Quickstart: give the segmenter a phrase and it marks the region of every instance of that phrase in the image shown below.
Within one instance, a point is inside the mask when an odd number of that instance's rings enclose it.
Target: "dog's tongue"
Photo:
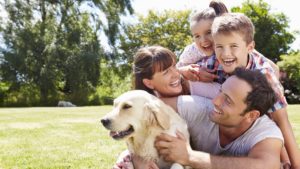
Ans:
[[[111,138],[112,137],[113,137],[119,134],[118,132],[112,131],[110,133]]]

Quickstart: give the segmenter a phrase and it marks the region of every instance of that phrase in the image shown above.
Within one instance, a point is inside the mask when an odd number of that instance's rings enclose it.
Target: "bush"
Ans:
[[[287,99],[288,103],[293,104],[299,104],[300,102],[300,52],[288,55],[285,55],[281,56],[282,61],[278,62],[277,64],[282,72],[281,75],[281,83],[282,83],[285,90],[285,95]]]

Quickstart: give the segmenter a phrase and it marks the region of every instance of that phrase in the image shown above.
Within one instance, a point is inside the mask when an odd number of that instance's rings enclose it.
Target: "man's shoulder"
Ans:
[[[258,118],[250,129],[248,133],[251,139],[252,138],[255,142],[252,143],[258,142],[267,138],[275,138],[279,139],[283,141],[283,137],[281,131],[274,121],[270,119],[267,115],[263,115],[263,116]]]

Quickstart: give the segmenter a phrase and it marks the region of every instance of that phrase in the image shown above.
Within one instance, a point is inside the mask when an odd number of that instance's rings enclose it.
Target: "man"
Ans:
[[[280,152],[283,146],[283,137],[279,129],[273,121],[268,118],[267,113],[268,109],[273,105],[276,99],[276,95],[264,76],[260,72],[247,70],[238,68],[231,77],[228,78],[222,85],[220,94],[212,101],[213,105],[208,103],[206,108],[197,106],[197,101],[203,101],[196,96],[181,96],[177,98],[167,99],[163,100],[170,105],[188,122],[193,150],[180,133],[175,137],[163,134],[158,137],[155,146],[166,161],[171,161],[180,163],[194,168],[237,169],[243,168],[244,169],[251,168],[273,169],[280,168]]]

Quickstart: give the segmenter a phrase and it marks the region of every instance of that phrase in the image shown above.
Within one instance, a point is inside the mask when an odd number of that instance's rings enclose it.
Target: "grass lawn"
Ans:
[[[121,151],[125,149],[125,143],[112,140],[109,136],[107,130],[103,128],[99,121],[104,114],[111,110],[111,106],[103,106],[99,107],[58,108],[4,108],[0,109],[0,169],[41,169],[45,168],[50,169],[63,169],[67,168],[82,169],[87,168],[110,169]],[[300,105],[290,105],[288,108],[290,121],[291,121],[298,144],[300,145],[300,116],[298,113],[300,109]]]

